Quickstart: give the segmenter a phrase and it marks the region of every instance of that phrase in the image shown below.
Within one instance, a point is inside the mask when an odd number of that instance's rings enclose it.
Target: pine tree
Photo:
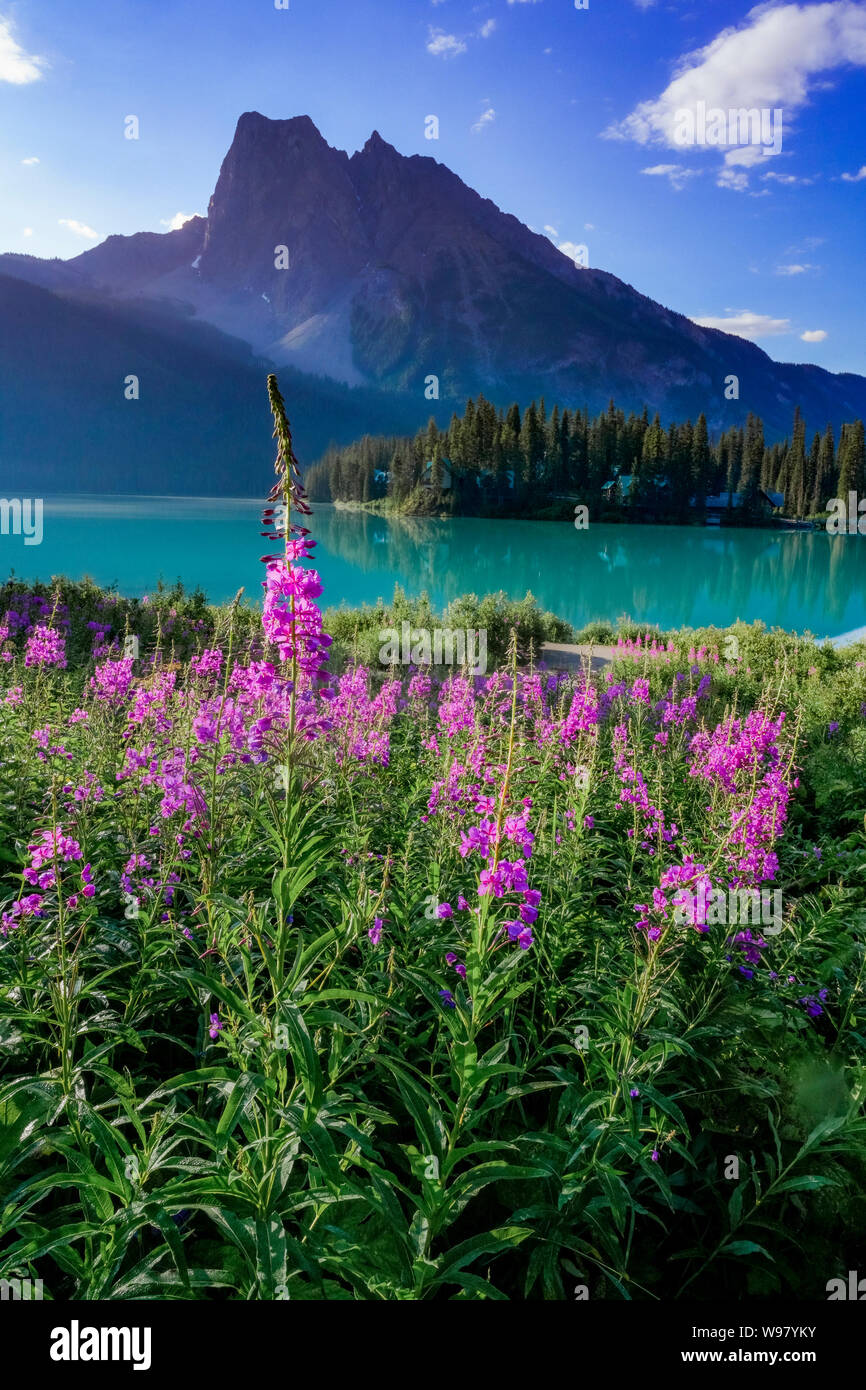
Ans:
[[[803,503],[804,511],[813,514],[815,510],[814,501],[818,486],[819,465],[821,450],[821,433],[815,432],[807,460],[804,481],[804,494]]]
[[[536,405],[534,400],[524,413],[520,439],[522,474],[523,482],[527,487],[534,486],[537,480],[544,449],[544,437]]]
[[[545,479],[547,487],[551,492],[556,493],[562,490],[563,482],[560,411],[557,403],[554,408],[547,427],[545,450]]]
[[[844,502],[846,507],[849,493],[855,492],[861,501],[866,495],[866,454],[864,454],[864,424],[861,419],[851,425],[844,427],[839,452],[839,465],[840,471],[837,494]]]
[[[634,504],[642,506],[654,506],[657,499],[657,489],[663,477],[667,460],[667,437],[661,425],[660,418],[657,413],[644,438],[641,457],[637,464],[636,474],[631,490],[630,499]]]
[[[737,488],[741,495],[741,507],[744,520],[755,521],[760,510],[760,483],[764,457],[764,441],[762,421],[750,411],[747,418],[740,477]]]
[[[569,413],[566,408],[561,415],[559,449],[562,483],[563,489],[568,489],[570,482],[571,475],[570,444],[570,422]]]
[[[706,503],[706,497],[711,485],[711,469],[712,463],[706,415],[702,412],[694,429],[691,457],[691,485],[695,499],[696,508],[703,510]]]
[[[815,481],[811,501],[812,514],[817,514],[826,510],[833,492],[836,472],[834,435],[832,425],[828,423],[824,436],[820,441],[815,471]]]
[[[806,427],[798,405],[795,412],[792,441],[788,474],[789,484],[786,494],[786,506],[796,517],[803,517],[805,509],[806,464],[805,447],[805,435]]]

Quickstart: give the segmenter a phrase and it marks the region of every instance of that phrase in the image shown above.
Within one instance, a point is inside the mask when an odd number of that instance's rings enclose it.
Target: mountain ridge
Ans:
[[[541,397],[600,410],[612,396],[623,409],[658,411],[667,420],[705,413],[713,431],[744,422],[749,410],[762,417],[769,440],[788,433],[796,404],[814,427],[866,415],[866,378],[807,365],[776,363],[757,345],[722,331],[700,327],[679,312],[657,303],[607,271],[579,267],[550,242],[465,183],[444,164],[427,155],[404,156],[376,131],[351,155],[330,145],[308,115],[274,120],[253,111],[242,113],[219,172],[205,217],[194,217],[177,230],[116,235],[66,261],[0,254],[0,278],[27,282],[61,299],[67,315],[78,315],[85,358],[95,305],[123,319],[134,341],[158,317],[162,360],[173,361],[172,335],[185,344],[193,327],[209,331],[211,360],[237,364],[244,344],[248,367],[263,364],[374,393],[382,414],[370,427],[390,433],[405,417],[405,403],[416,398],[419,424],[434,410],[452,410],[480,392],[499,405]],[[45,378],[63,380],[67,371],[46,333],[42,335]],[[0,368],[14,350],[0,320]],[[726,379],[739,378],[740,399],[725,400]],[[429,377],[438,378],[438,405],[424,394]],[[32,312],[58,315],[38,298]]]

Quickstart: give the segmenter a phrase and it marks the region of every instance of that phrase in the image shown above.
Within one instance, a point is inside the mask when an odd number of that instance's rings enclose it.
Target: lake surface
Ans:
[[[397,581],[413,596],[426,589],[437,608],[464,592],[485,593],[501,589],[517,599],[530,589],[540,603],[575,625],[625,616],[662,627],[724,625],[740,619],[833,637],[866,625],[866,538],[807,532],[593,524],[578,532],[570,522],[392,519],[318,505],[311,520],[326,606],[388,600]],[[160,575],[168,584],[180,577],[188,587],[201,586],[214,603],[230,599],[242,585],[249,600],[259,601],[263,571],[257,557],[274,547],[260,537],[260,500],[76,496],[45,500],[44,537],[41,546],[25,546],[22,537],[0,535],[0,573],[32,580],[63,573],[78,579],[86,574],[131,596],[150,592]]]

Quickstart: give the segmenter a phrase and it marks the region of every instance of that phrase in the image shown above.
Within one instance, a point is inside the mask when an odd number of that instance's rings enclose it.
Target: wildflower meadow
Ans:
[[[0,1279],[36,1278],[50,1300],[627,1300],[825,1298],[828,1282],[866,1265],[866,1038],[863,997],[866,854],[866,646],[840,650],[758,626],[698,632],[587,631],[582,638],[614,647],[604,669],[548,670],[529,622],[491,637],[489,671],[378,665],[361,615],[327,615],[314,559],[315,531],[277,382],[268,378],[278,454],[266,512],[262,603],[211,608],[201,596],[163,589],[133,602],[88,584],[4,585],[0,603]]]

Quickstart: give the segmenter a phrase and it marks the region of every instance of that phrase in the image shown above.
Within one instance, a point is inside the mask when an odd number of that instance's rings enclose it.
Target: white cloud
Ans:
[[[22,228],[22,235],[26,238],[30,238],[33,234],[33,229],[29,227]]]
[[[791,117],[808,102],[810,90],[823,85],[815,76],[851,66],[866,66],[866,6],[853,0],[828,0],[818,4],[762,4],[751,10],[742,24],[725,29],[706,46],[682,57],[667,88],[657,98],[640,102],[625,119],[602,132],[606,137],[682,149],[676,135],[678,129],[682,140],[682,126],[677,113],[697,110],[699,103],[728,112],[754,108],[783,111],[783,124],[790,127]],[[724,186],[742,189],[748,185],[748,174],[732,171],[728,162],[720,180]]]
[[[663,164],[642,168],[641,173],[645,175],[667,177],[675,191],[680,191],[689,178],[697,175],[700,171],[673,164]]]
[[[558,230],[553,226],[549,224],[545,224],[543,231],[556,241],[559,236]]]
[[[559,243],[557,249],[572,260],[581,268],[587,268],[587,254],[588,248],[584,245],[577,244],[570,241],[564,241]]]
[[[466,43],[452,34],[448,34],[443,30],[430,26],[426,47],[429,54],[446,58],[455,57],[467,51]]]
[[[595,225],[588,222],[584,224],[584,230],[591,231],[595,230]]]
[[[866,165],[862,165],[856,174],[844,173],[841,176],[842,180],[848,182],[859,182],[866,178]]]
[[[721,330],[751,341],[788,334],[791,330],[790,319],[776,319],[749,311],[726,310],[726,316],[707,316],[693,317],[692,321],[699,326]]]
[[[39,165],[40,161],[38,157],[32,156],[21,160],[21,164],[25,166],[30,166]]]
[[[775,274],[783,276],[796,276],[817,268],[809,264],[796,264],[784,264],[776,267]]]
[[[161,225],[172,230],[177,230],[194,217],[201,214],[190,214],[182,212],[178,212],[171,219],[160,219]]]
[[[12,27],[9,20],[0,18],[0,81],[16,85],[23,85],[39,80],[42,76],[42,69],[45,65],[45,60],[35,55],[27,54],[12,36]]]
[[[826,330],[808,330],[800,335],[802,341],[809,343],[819,343],[824,341],[828,335]]]
[[[85,224],[75,219],[59,219],[59,225],[65,227],[75,235],[90,240],[100,240],[99,233]]]
[[[471,129],[473,133],[480,133],[490,124],[495,121],[496,114],[494,108],[490,107],[482,113],[477,122],[472,125]]]
[[[496,29],[497,23],[496,18],[490,18],[482,24],[479,33],[480,37],[487,39]]]

